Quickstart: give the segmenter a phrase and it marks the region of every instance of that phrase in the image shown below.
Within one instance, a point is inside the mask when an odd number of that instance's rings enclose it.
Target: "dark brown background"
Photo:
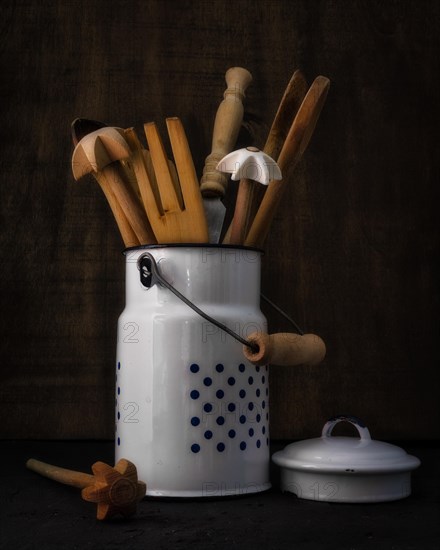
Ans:
[[[91,181],[73,182],[70,169],[70,122],[79,115],[116,125],[142,127],[143,122],[177,115],[184,121],[199,173],[210,147],[213,117],[224,90],[224,71],[235,64],[247,67],[255,77],[248,94],[241,143],[262,146],[284,88],[294,70],[300,67],[310,82],[320,73],[332,79],[331,90],[314,137],[273,224],[264,259],[262,290],[307,330],[323,335],[329,355],[319,368],[271,368],[271,429],[273,438],[303,438],[317,435],[328,416],[345,412],[363,417],[375,438],[439,439],[438,271],[433,267],[438,251],[439,166],[438,67],[440,3],[433,1],[197,1],[24,1],[2,3],[1,22],[1,290],[1,436],[11,438],[112,438],[113,429],[113,391],[117,317],[124,306],[124,266],[120,237],[98,186]],[[267,309],[271,331],[291,330],[287,323]]]

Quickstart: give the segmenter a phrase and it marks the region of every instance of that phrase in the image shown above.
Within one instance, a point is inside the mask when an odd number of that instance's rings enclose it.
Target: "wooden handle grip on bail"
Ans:
[[[246,339],[257,347],[257,351],[253,351],[249,346],[243,346],[243,351],[246,358],[255,365],[260,366],[268,364],[273,364],[283,366],[295,366],[303,364],[313,366],[318,364],[324,359],[326,352],[326,348],[325,344],[321,338],[314,334],[307,334],[301,335],[293,333],[286,333],[268,334],[259,332],[255,332]]]
[[[244,110],[243,101],[245,96],[245,92],[252,80],[252,75],[246,69],[239,67],[232,67],[226,72],[225,79],[227,84],[227,88],[224,93],[224,98],[218,108],[215,119],[213,132],[211,153],[206,158],[200,188],[201,192],[204,197],[224,197],[229,175],[216,170],[216,166],[223,157],[232,151],[237,139],[242,122]]]

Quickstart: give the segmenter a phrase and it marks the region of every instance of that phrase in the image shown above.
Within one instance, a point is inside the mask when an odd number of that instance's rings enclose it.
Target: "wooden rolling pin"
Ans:
[[[249,346],[243,346],[243,351],[246,358],[255,365],[260,366],[271,364],[283,366],[295,366],[303,364],[312,366],[317,365],[324,359],[326,352],[326,348],[325,344],[321,338],[314,334],[278,333],[269,335],[261,332],[254,332],[247,339],[255,348],[255,352]]]

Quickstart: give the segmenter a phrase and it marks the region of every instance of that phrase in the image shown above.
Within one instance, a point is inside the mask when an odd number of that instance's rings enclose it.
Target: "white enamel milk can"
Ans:
[[[162,245],[132,248],[126,251],[126,306],[119,319],[118,332],[116,382],[116,416],[115,461],[125,457],[136,465],[139,478],[147,483],[147,496],[180,497],[214,497],[238,495],[262,491],[269,488],[269,409],[268,366],[256,367],[245,359],[242,343],[219,327],[219,322],[243,339],[254,331],[267,331],[266,320],[260,310],[260,251],[243,247],[205,245]],[[186,301],[161,284],[156,284],[142,262],[149,255],[162,276]],[[191,305],[208,315],[216,324],[201,316]]]

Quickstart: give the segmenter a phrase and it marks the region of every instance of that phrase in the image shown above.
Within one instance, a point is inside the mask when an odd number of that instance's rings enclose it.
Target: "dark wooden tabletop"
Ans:
[[[412,493],[408,498],[394,502],[371,504],[332,504],[298,499],[294,494],[279,492],[276,467],[272,472],[273,488],[268,492],[235,498],[222,498],[203,500],[166,500],[151,498],[140,502],[136,516],[129,520],[116,519],[104,522],[96,521],[96,505],[82,500],[79,490],[41,477],[25,468],[26,459],[32,457],[60,466],[90,473],[90,466],[98,460],[113,463],[113,444],[109,442],[53,442],[9,441],[0,443],[1,469],[0,477],[2,501],[0,509],[1,532],[0,547],[5,550],[21,550],[63,548],[98,549],[106,548],[132,550],[144,548],[163,549],[220,549],[233,548],[277,550],[296,548],[300,550],[368,550],[373,547],[378,550],[437,550],[440,533],[438,518],[440,510],[438,462],[440,458],[438,446],[421,442],[400,442],[408,452],[421,459],[421,467],[412,473]],[[271,447],[275,450],[282,448],[286,442],[274,442]]]

